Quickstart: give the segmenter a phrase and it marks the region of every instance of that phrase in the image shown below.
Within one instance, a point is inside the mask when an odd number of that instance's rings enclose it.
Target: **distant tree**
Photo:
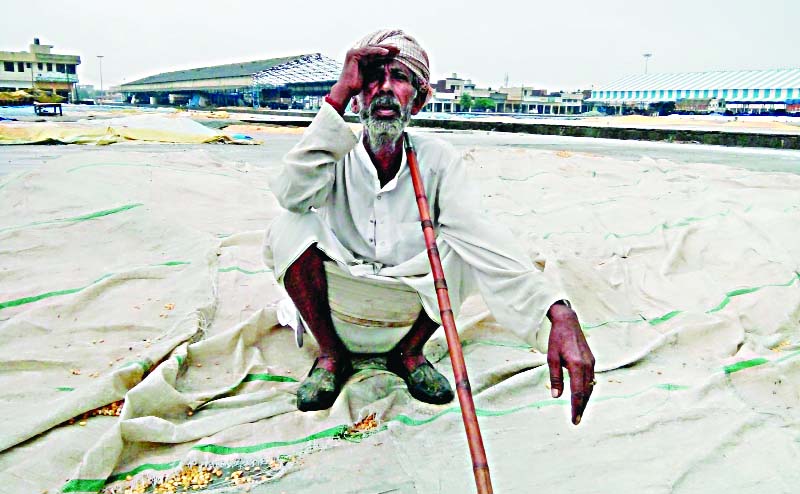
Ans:
[[[473,108],[480,110],[495,110],[495,101],[490,98],[478,98],[474,100]]]
[[[460,97],[460,102],[461,111],[470,111],[474,104],[474,98],[470,94],[466,93],[462,93]]]

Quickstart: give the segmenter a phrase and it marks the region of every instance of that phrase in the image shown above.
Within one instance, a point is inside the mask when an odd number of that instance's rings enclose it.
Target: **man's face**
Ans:
[[[383,64],[377,64],[365,67],[362,73],[364,81],[363,89],[356,98],[355,110],[357,111],[366,130],[370,146],[375,151],[388,144],[394,144],[402,133],[411,116],[420,110],[416,97],[418,93],[412,82],[412,73],[406,66],[396,60]]]

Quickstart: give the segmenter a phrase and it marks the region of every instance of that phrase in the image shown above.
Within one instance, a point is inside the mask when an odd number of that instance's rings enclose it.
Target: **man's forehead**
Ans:
[[[397,60],[390,60],[388,61],[382,61],[375,63],[374,67],[380,69],[386,68],[387,67],[391,70],[399,69],[403,71],[406,75],[411,76],[413,72],[405,64]]]

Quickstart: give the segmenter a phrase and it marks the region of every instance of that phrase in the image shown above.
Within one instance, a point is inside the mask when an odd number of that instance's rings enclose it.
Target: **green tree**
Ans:
[[[469,111],[474,104],[474,98],[470,94],[466,93],[461,93],[459,104],[460,102],[461,111]]]
[[[473,105],[474,109],[487,110],[495,110],[495,101],[490,98],[476,98]]]

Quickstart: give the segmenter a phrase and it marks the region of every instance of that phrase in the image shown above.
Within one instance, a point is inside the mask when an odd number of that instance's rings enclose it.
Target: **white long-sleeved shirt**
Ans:
[[[341,263],[349,264],[352,274],[387,276],[401,279],[419,292],[427,312],[438,321],[438,309],[419,218],[417,203],[405,154],[398,174],[382,188],[375,168],[362,142],[332,107],[325,103],[299,143],[286,155],[284,168],[271,182],[271,187],[281,205],[292,212],[317,214],[338,242],[339,246],[326,245],[326,253]],[[538,271],[520,248],[510,232],[481,209],[479,193],[469,180],[461,156],[448,144],[434,137],[411,134],[411,141],[415,149],[429,204],[453,307],[456,311],[465,297],[477,288],[498,321],[527,340],[532,340],[549,306],[566,296]],[[294,231],[285,222],[277,236],[291,248],[274,249],[273,265],[280,280],[286,268],[311,242],[308,231]],[[343,248],[348,252],[328,252]]]

